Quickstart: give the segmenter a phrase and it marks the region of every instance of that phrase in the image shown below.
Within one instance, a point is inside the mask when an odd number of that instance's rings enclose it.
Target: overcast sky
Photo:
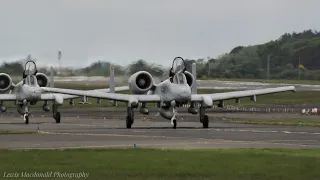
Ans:
[[[276,39],[284,33],[294,31],[298,32],[307,29],[315,29],[320,30],[320,0],[198,0],[55,0],[0,0],[0,62],[17,60],[31,54],[39,64],[58,64],[57,55],[58,50],[62,50],[62,65],[79,67],[87,65],[96,60],[104,60],[123,65],[127,64],[135,60],[142,59],[160,64],[171,63],[174,57],[179,56],[186,58],[196,58],[215,57],[229,51],[237,45],[253,45]]]

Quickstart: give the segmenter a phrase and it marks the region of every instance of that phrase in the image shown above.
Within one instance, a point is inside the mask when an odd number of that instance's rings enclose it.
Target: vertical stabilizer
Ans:
[[[195,81],[193,86],[191,90],[192,94],[197,94],[197,76],[196,67],[196,63],[193,63],[192,66],[192,74],[194,78],[194,82]]]
[[[50,72],[50,87],[53,88],[54,88],[54,71],[52,66],[51,65]]]
[[[112,65],[110,63],[110,70],[109,85],[110,93],[115,93],[115,82],[114,73],[114,69]],[[110,101],[113,106],[116,106],[117,105],[116,101]]]
[[[115,86],[114,71],[114,67],[113,69],[112,65],[110,65],[110,70],[109,85],[110,93],[115,93]]]

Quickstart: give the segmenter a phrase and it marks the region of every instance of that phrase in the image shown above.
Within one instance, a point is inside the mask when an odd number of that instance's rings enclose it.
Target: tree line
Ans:
[[[234,48],[228,53],[222,54],[216,58],[190,59],[185,59],[187,70],[191,72],[191,64],[196,62],[197,70],[197,74],[198,78],[234,78],[257,79],[299,79],[320,80],[320,32],[313,30],[306,30],[299,33],[285,33],[277,39],[263,44],[248,46],[238,46]],[[117,75],[129,75],[140,70],[144,70],[149,72],[154,76],[167,76],[170,70],[158,64],[151,64],[144,60],[140,59],[131,63],[125,67],[105,61],[98,61],[93,63],[88,67],[72,70],[67,70],[65,75],[107,76],[109,75],[109,68],[111,64],[114,68]],[[20,75],[23,69],[19,61],[10,63],[6,62],[0,66],[0,72],[16,75]],[[49,73],[48,69],[42,68],[40,72]]]

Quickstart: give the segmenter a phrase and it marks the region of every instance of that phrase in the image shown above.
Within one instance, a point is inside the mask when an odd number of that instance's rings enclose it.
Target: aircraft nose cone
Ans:
[[[178,94],[179,100],[179,101],[183,102],[187,102],[189,99],[190,98],[190,94],[186,92],[183,92]]]
[[[31,94],[31,95],[33,98],[37,98],[40,97],[41,93],[40,91],[36,89],[37,90],[33,90]]]

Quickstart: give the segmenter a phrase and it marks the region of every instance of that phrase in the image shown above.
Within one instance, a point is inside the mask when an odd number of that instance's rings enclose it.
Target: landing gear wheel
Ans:
[[[56,123],[60,123],[61,117],[61,116],[60,112],[56,112],[54,118],[56,121]]]
[[[176,129],[177,123],[176,119],[174,119],[173,122],[173,129]]]
[[[203,128],[208,128],[209,124],[209,120],[208,115],[204,115],[202,122],[203,126]]]
[[[131,128],[131,127],[133,123],[132,117],[128,116],[126,118],[126,126],[127,128]]]
[[[24,118],[25,124],[28,124],[29,123],[29,119],[28,114],[24,114]]]

